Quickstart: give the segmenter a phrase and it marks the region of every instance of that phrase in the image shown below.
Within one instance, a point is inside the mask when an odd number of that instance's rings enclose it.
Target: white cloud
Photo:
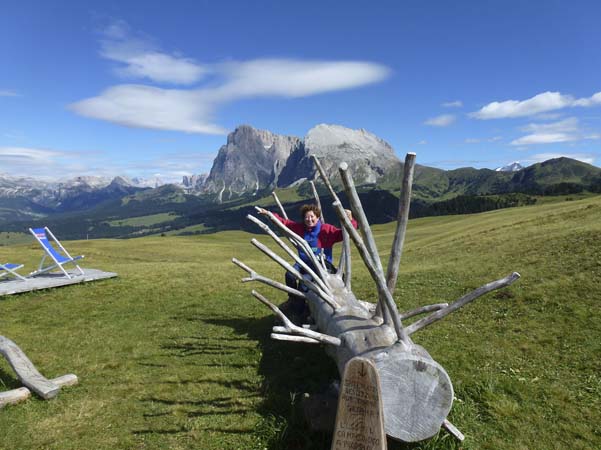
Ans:
[[[230,63],[220,67],[220,73],[224,78],[220,86],[190,90],[166,89],[141,85],[118,85],[107,89],[99,95],[68,105],[71,110],[81,115],[126,126],[207,134],[224,134],[226,130],[213,122],[212,118],[219,106],[245,98],[262,96],[299,97],[352,88],[382,80],[389,74],[387,67],[365,62],[321,62],[294,60],[255,60],[242,63]]]
[[[8,90],[4,89],[5,90],[0,89],[0,97],[15,97],[19,95],[16,92],[12,90]]]
[[[429,119],[424,122],[425,125],[440,127],[445,127],[450,125],[455,122],[456,119],[455,115],[449,114],[443,114],[445,115],[440,115]]]
[[[578,160],[589,164],[593,164],[596,158],[595,155],[590,154],[578,153],[538,153],[530,156],[526,161],[533,162],[541,162],[556,158],[565,157]]]
[[[585,135],[580,128],[578,119],[574,117],[571,117],[560,121],[549,123],[531,123],[521,128],[520,130],[531,133],[512,141],[510,145],[517,146],[521,146],[557,143],[599,139],[600,135],[594,134]]]
[[[520,146],[538,144],[545,144],[566,142],[570,141],[579,140],[575,136],[564,133],[539,133],[535,134],[530,134],[514,140],[511,143],[511,145],[516,146]]]
[[[25,164],[50,164],[55,157],[62,155],[62,153],[54,150],[19,147],[0,147],[0,160],[2,163],[21,162]]]
[[[147,39],[132,37],[128,26],[123,22],[115,22],[103,31],[105,38],[101,42],[101,56],[126,65],[114,69],[117,74],[124,77],[148,79],[152,81],[162,83],[191,84],[197,82],[208,72],[207,68],[197,63],[192,59],[173,54],[168,54],[159,50]]]
[[[473,144],[480,143],[481,141],[480,139],[474,138],[466,138],[464,142],[468,144]]]
[[[119,85],[107,89],[98,96],[82,100],[69,105],[70,109],[79,114],[84,116],[116,123],[125,126],[164,130],[182,131],[191,133],[224,134],[225,130],[217,125],[211,123],[211,115],[214,105],[206,99],[202,92],[159,88],[140,85]]]
[[[588,107],[596,105],[601,105],[601,92],[595,94],[588,98],[576,99],[569,95],[564,95],[558,92],[551,92],[547,91],[539,94],[529,99],[521,101],[513,100],[509,100],[501,102],[492,102],[482,108],[478,111],[470,113],[469,116],[474,118],[483,120],[505,118],[524,117],[575,106]]]
[[[579,123],[578,119],[574,117],[570,117],[561,121],[549,123],[532,123],[525,126],[521,128],[522,131],[534,133],[561,133],[574,132],[579,130]]]
[[[462,107],[463,105],[462,101],[458,100],[449,102],[441,103],[443,104],[440,106],[451,108],[457,107],[455,108]]]
[[[302,97],[334,91],[349,89],[381,81],[389,75],[390,70],[384,66],[375,63],[356,61],[341,61],[335,62],[286,59],[258,59],[250,61],[224,64],[217,67],[217,71],[227,79],[221,86],[211,90],[211,95],[220,100],[229,100],[247,97],[263,96]]]
[[[125,22],[117,21],[103,31],[102,56],[126,65],[117,69],[117,74],[144,78],[157,82],[167,82],[197,85],[192,89],[170,89],[134,84],[124,84],[110,87],[96,96],[81,100],[70,105],[69,109],[83,116],[107,121],[125,126],[206,134],[224,134],[226,130],[213,122],[213,117],[220,106],[246,98],[266,97],[295,98],[354,88],[378,82],[389,76],[390,69],[380,64],[361,61],[317,61],[293,59],[256,59],[247,61],[216,64],[200,64],[188,58],[167,54],[156,49],[148,37],[132,37],[132,33]],[[210,83],[198,84],[207,73],[211,75]]]
[[[424,145],[428,144],[428,141],[426,140],[422,140],[418,142],[417,145]]]

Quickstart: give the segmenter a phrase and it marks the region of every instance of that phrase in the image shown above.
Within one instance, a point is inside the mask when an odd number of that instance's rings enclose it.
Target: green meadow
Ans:
[[[300,407],[303,392],[316,393],[337,377],[336,368],[319,346],[270,341],[269,334],[274,321],[269,311],[249,294],[253,287],[280,304],[286,296],[266,286],[239,283],[245,273],[229,262],[234,256],[266,276],[283,280],[283,271],[248,243],[253,235],[241,232],[225,232],[209,235],[148,237],[125,240],[98,240],[63,242],[73,254],[85,254],[83,266],[117,272],[119,278],[0,298],[0,333],[15,341],[47,378],[75,372],[81,383],[64,389],[50,402],[34,397],[22,403],[0,409],[0,449],[329,449],[331,435],[307,430]],[[444,432],[415,446],[389,442],[389,449],[601,449],[601,196],[588,198],[460,216],[429,217],[410,221],[395,298],[401,310],[456,299],[471,290],[517,270],[523,277],[510,287],[487,295],[413,336],[447,370],[454,385],[456,399],[448,419],[467,436],[461,445]],[[31,241],[0,248],[1,260],[25,263],[24,274],[35,268],[42,251]],[[362,299],[374,301],[376,289],[355,252],[353,256],[353,291]],[[383,262],[387,262],[395,224],[378,225],[373,228]],[[20,387],[9,365],[0,357],[0,391]],[[259,236],[260,242],[269,243],[268,236]]]

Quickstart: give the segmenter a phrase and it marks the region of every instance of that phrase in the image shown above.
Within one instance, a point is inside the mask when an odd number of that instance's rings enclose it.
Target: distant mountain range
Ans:
[[[249,206],[270,195],[273,189],[282,190],[282,200],[292,205],[311,196],[306,180],[315,180],[319,183],[310,155],[316,154],[336,188],[340,189],[338,166],[341,161],[347,162],[361,195],[367,202],[371,221],[382,222],[394,219],[403,165],[389,144],[366,130],[352,130],[341,126],[320,124],[310,130],[304,138],[279,135],[243,124],[228,135],[226,144],[220,148],[210,173],[184,177],[181,185],[163,185],[160,180],[88,177],[81,177],[61,182],[45,182],[31,178],[19,178],[0,175],[0,222],[4,231],[18,231],[32,225],[55,224],[66,238],[117,236],[123,237],[162,232],[203,232],[244,226],[244,218]],[[556,158],[524,168],[516,162],[494,170],[469,168],[446,170],[419,165],[415,169],[411,211],[413,216],[473,212],[533,202],[535,195],[575,194],[584,191],[601,192],[601,168],[568,158]],[[327,191],[318,186],[323,195]]]

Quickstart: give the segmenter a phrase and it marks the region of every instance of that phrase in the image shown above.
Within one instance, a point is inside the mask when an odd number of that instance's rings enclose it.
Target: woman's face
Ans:
[[[313,211],[307,211],[305,214],[304,218],[304,222],[305,226],[309,228],[313,228],[317,224],[318,218]]]

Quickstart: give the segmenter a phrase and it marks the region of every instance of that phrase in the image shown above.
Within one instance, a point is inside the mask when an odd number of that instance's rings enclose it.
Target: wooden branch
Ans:
[[[31,391],[25,387],[9,390],[11,391],[0,392],[0,409],[6,405],[18,403],[27,399],[31,396]],[[72,374],[67,374],[50,380],[48,380],[60,387],[74,385],[78,383],[78,379],[76,375]]]
[[[389,290],[393,295],[396,285],[405,236],[409,215],[410,202],[416,155],[415,153],[407,153],[405,160],[403,175],[402,187],[399,200],[399,206],[397,216],[397,225],[388,264],[386,279]]]
[[[409,335],[441,319],[479,297],[494,290],[507,286],[511,284],[520,278],[520,274],[514,271],[513,273],[504,278],[486,284],[463,296],[459,299],[448,306],[408,326],[406,330]]]
[[[55,397],[60,390],[60,386],[47,379],[39,372],[21,349],[12,341],[4,336],[0,336],[0,352],[6,359],[15,372],[22,384],[43,398],[48,399]]]
[[[324,222],[325,224],[325,220],[322,207],[321,205],[320,198],[318,194],[317,190],[313,181],[309,181],[311,186],[313,195],[316,203],[320,211],[320,218],[323,224]]]
[[[252,290],[252,295],[268,307],[281,319],[284,324],[284,328],[290,333],[314,339],[320,342],[336,346],[341,346],[341,339],[294,325],[281,311],[280,309],[255,290]]]
[[[310,280],[304,278],[299,271],[298,271],[290,264],[259,241],[253,238],[251,241],[252,244],[288,271],[299,281],[305,284],[310,289],[314,291],[318,296],[335,310],[339,308],[340,306],[332,297],[331,295],[325,292],[318,286]]]
[[[329,288],[321,278],[317,275],[314,270],[302,260],[298,254],[290,249],[268,226],[258,219],[253,216],[249,214],[246,219],[248,219],[257,225],[271,237],[291,258],[303,268],[305,272],[309,274],[320,286],[323,290],[329,293]]]
[[[351,176],[348,172],[348,165],[343,161],[339,166],[339,170],[346,193],[350,203],[354,218],[357,220],[364,242],[374,264],[378,271],[383,273],[383,270],[373,235],[360,201]]]
[[[273,190],[272,195],[282,215],[285,219],[288,219],[288,217],[285,210],[282,205],[275,191],[274,192]]]
[[[406,319],[418,315],[428,312],[437,311],[444,308],[448,306],[448,303],[440,303],[438,304],[426,305],[404,313],[401,313],[401,319]]]
[[[341,254],[341,261],[339,265],[341,268],[346,289],[351,290],[351,284],[352,266],[351,255],[350,238],[348,233],[344,227],[342,231],[343,237],[342,249]]]
[[[319,277],[317,277],[316,282],[323,284],[324,290],[331,294],[327,279],[327,273],[321,265],[309,245],[302,236],[299,236],[287,227],[270,212],[266,210],[265,214],[284,234],[295,241],[302,249],[319,273]],[[260,210],[260,207],[255,209]]]
[[[318,159],[315,155],[311,155],[311,157],[319,173],[322,180],[329,191],[331,196],[333,197],[334,201],[339,201],[339,199],[334,190],[329,180]]]
[[[411,342],[401,322],[400,316],[391,294],[387,289],[383,273],[377,269],[371,261],[371,258],[366,247],[362,241],[360,236],[352,225],[340,202],[335,202],[333,205],[338,216],[341,222],[355,244],[372,277],[376,284],[378,292],[379,300],[383,305],[382,309],[388,308],[389,315],[384,314],[384,323],[388,324],[392,324],[397,335],[397,339],[406,344],[410,344]]]
[[[7,405],[14,404],[18,403],[27,399],[31,396],[31,391],[24,387],[19,388],[3,392],[0,392],[0,409]]]
[[[284,284],[258,274],[253,270],[240,261],[235,258],[232,258],[232,262],[236,265],[249,273],[251,277],[243,278],[242,281],[243,283],[254,281],[258,281],[270,286],[301,298],[306,299],[305,293],[290,287]]]
[[[322,343],[319,340],[307,337],[302,336],[298,336],[283,334],[274,333],[270,334],[271,339],[282,341],[289,341],[303,343],[318,344]]]
[[[462,443],[464,441],[465,437],[461,431],[456,428],[453,424],[446,419],[445,419],[442,425],[448,432],[458,440]]]

